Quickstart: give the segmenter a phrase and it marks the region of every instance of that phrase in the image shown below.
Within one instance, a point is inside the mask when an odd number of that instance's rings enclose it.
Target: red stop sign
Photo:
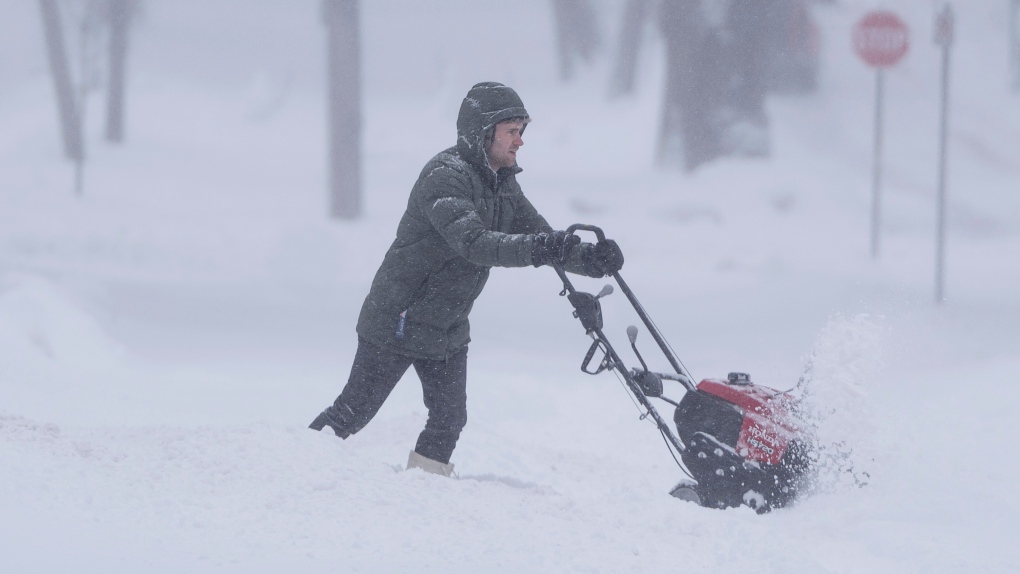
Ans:
[[[873,67],[884,67],[891,66],[898,62],[908,50],[909,40],[907,27],[896,14],[886,11],[874,11],[864,16],[853,29],[853,45],[858,55],[869,65]]]

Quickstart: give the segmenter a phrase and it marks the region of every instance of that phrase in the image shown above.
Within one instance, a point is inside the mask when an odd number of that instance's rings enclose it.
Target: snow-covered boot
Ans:
[[[445,464],[435,460],[426,457],[412,450],[409,455],[406,469],[420,469],[429,473],[449,477],[453,474],[454,465],[450,463]]]

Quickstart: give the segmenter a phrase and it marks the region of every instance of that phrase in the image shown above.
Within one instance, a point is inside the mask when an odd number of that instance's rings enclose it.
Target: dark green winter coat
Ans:
[[[470,342],[468,316],[474,302],[486,283],[490,267],[523,267],[531,265],[535,234],[553,230],[523,194],[515,176],[522,171],[518,166],[492,171],[485,156],[486,139],[497,122],[529,115],[515,91],[494,81],[475,85],[463,101],[457,122],[458,144],[436,155],[426,164],[411,191],[407,208],[398,226],[396,237],[375,277],[356,326],[359,336],[380,347],[415,358],[445,359]],[[566,270],[596,277],[601,275],[585,261],[590,244],[582,244],[572,251]]]

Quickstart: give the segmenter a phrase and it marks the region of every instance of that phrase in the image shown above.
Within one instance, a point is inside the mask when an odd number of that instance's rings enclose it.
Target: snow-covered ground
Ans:
[[[73,170],[63,159],[36,2],[0,4],[0,570],[7,572],[420,572],[1014,572],[1020,569],[1016,436],[1020,389],[1020,95],[1007,91],[1006,1],[957,2],[959,30],[953,54],[946,303],[933,305],[939,50],[930,41],[932,2],[886,1],[912,26],[913,42],[906,60],[887,74],[884,222],[880,260],[868,252],[873,76],[848,47],[851,26],[872,4],[858,0],[818,6],[824,65],[817,95],[770,99],[773,157],[770,161],[722,160],[691,175],[653,169],[654,145],[661,90],[662,46],[648,32],[635,97],[606,100],[607,56],[568,86],[556,81],[550,8],[545,1],[502,2],[362,2],[365,50],[365,216],[353,223],[326,220],[323,33],[315,1],[146,2],[132,38],[126,145],[104,143],[102,97],[90,98],[84,195],[72,192]],[[426,417],[415,375],[409,372],[371,426],[345,442],[304,427],[342,388],[356,345],[356,315],[422,163],[453,140],[458,103],[473,82],[491,79],[517,87],[534,119],[520,155],[524,191],[556,227],[582,221],[601,225],[627,253],[624,276],[694,375],[707,378],[738,369],[775,388],[791,388],[811,361],[811,406],[823,414],[825,440],[848,447],[855,475],[829,471],[821,492],[790,508],[759,516],[749,509],[710,510],[672,499],[666,492],[683,475],[613,375],[588,377],[577,370],[588,344],[551,269],[496,269],[472,316],[468,424],[454,456],[459,481],[400,470]],[[620,293],[604,299],[607,334],[624,342],[626,325],[639,323]],[[604,0],[608,32],[623,2]],[[653,357],[652,339],[643,332],[638,343]],[[599,290],[602,281],[578,279],[584,289]]]

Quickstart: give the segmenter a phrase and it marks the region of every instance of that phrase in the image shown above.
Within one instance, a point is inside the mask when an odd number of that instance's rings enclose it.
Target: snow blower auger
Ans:
[[[677,464],[692,480],[683,479],[670,490],[671,496],[712,508],[728,508],[745,504],[761,514],[786,505],[795,499],[804,484],[810,465],[810,438],[796,423],[792,415],[796,408],[796,399],[789,394],[752,382],[747,374],[733,372],[725,379],[705,379],[696,384],[618,272],[612,275],[676,373],[651,372],[636,347],[637,327],[629,325],[627,332],[632,348],[643,368],[628,370],[604,333],[600,299],[614,291],[609,283],[596,295],[577,291],[560,265],[553,264],[564,286],[560,295],[566,295],[583,327],[593,341],[582,362],[581,371],[593,375],[614,369],[644,410],[641,419],[652,418]],[[649,399],[659,399],[674,407],[675,435]],[[663,396],[663,380],[680,383],[685,393],[679,402]],[[566,229],[571,236],[580,230],[594,232],[599,242],[606,240],[602,229],[591,225],[575,224]],[[602,352],[602,358],[592,370],[591,365],[597,352]]]

